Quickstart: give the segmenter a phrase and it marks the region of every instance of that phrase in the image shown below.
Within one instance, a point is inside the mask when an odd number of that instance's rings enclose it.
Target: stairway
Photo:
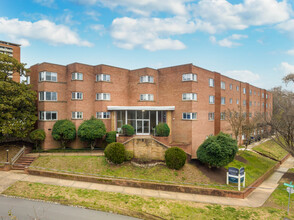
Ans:
[[[13,170],[22,170],[26,169],[24,168],[31,165],[30,164],[37,158],[35,157],[33,157],[29,156],[31,157],[25,156],[23,156],[19,158],[12,167]]]

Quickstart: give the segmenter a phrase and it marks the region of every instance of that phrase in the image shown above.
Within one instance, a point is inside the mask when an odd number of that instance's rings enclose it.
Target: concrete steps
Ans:
[[[35,157],[23,156],[19,158],[12,167],[13,170],[24,170],[25,167],[30,166],[30,164],[37,158]]]

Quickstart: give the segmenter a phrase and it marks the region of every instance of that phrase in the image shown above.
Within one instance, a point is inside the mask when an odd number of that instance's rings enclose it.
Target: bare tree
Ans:
[[[294,84],[294,73],[291,73],[289,74],[283,78],[283,80],[287,85],[289,82],[293,82]]]
[[[233,109],[228,109],[225,114],[226,114],[227,121],[228,121],[230,125],[234,136],[237,141],[239,141],[238,138],[242,133],[242,128],[246,120],[246,116],[244,115],[242,111],[242,107],[239,105],[237,110]]]

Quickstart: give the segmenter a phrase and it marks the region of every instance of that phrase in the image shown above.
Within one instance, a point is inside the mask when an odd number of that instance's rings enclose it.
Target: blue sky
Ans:
[[[65,65],[74,62],[79,62],[93,65],[106,64],[131,69],[146,67],[158,68],[189,63],[241,80],[266,89],[282,85],[281,79],[286,74],[294,71],[294,1],[289,0],[164,0],[21,0],[1,0],[0,15],[0,40],[22,43],[22,61],[30,66],[37,63],[46,62],[56,63]],[[293,84],[286,88],[293,90]]]

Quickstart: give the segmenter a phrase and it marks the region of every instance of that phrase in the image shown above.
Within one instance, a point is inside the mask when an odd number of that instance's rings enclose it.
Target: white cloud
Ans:
[[[77,33],[73,32],[71,29],[64,25],[58,25],[54,23],[47,20],[40,20],[36,22],[21,21],[17,19],[11,19],[0,17],[0,33],[7,35],[11,38],[26,40],[29,44],[28,39],[42,40],[54,45],[59,44],[86,46],[89,47],[93,45],[89,42],[80,39]]]
[[[224,75],[241,81],[250,83],[250,84],[254,83],[256,84],[260,78],[260,76],[259,75],[252,72],[248,70],[233,70],[231,71],[227,71]]]
[[[249,38],[247,37],[249,36],[245,35],[234,34],[230,36],[221,40],[217,41],[216,37],[215,36],[211,36],[210,39],[211,42],[215,44],[218,44],[219,46],[226,47],[230,48],[236,46],[240,46],[241,44],[234,41],[232,40],[240,40],[244,38]]]
[[[96,21],[98,21],[100,16],[102,15],[98,12],[94,11],[87,11],[84,13],[92,19]]]
[[[283,22],[277,25],[277,29],[281,31],[282,32],[289,34],[290,36],[294,38],[294,19],[290,19],[290,20]]]
[[[161,19],[157,18],[146,18],[136,19],[125,17],[121,18],[118,18],[113,21],[111,28],[111,35],[114,39],[115,44],[120,47],[127,49],[132,49],[136,47],[141,47],[151,51],[167,49],[176,50],[184,49],[185,45],[180,41],[171,39],[170,36],[191,33],[195,32],[195,23],[187,21],[187,20],[181,17],[177,17]]]
[[[290,73],[294,73],[294,65],[292,65],[286,62],[282,62],[280,65],[280,66],[279,70],[285,75],[289,74]]]
[[[294,57],[294,49],[290,49],[292,50],[288,50],[286,53],[289,55],[293,55]]]
[[[35,2],[44,6],[49,7],[54,7],[55,0],[34,0]]]

